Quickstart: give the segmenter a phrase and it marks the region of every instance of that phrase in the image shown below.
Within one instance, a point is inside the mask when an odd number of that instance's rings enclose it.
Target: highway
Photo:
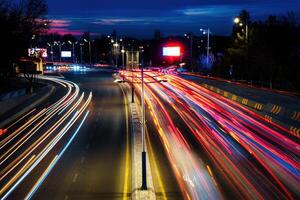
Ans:
[[[78,83],[82,91],[93,91],[93,99],[89,107],[90,114],[87,120],[70,149],[66,152],[64,157],[50,175],[35,196],[38,199],[49,199],[49,193],[53,199],[125,199],[131,195],[131,160],[126,161],[126,151],[130,144],[128,127],[126,127],[126,114],[123,94],[118,85],[114,83],[112,78],[111,73],[88,73],[86,74],[66,73],[65,76],[68,80]]]
[[[299,195],[299,160],[300,152],[299,139],[289,133],[289,130],[263,118],[254,112],[240,105],[206,89],[193,82],[171,74],[162,74],[158,72],[145,71],[146,126],[147,124],[146,141],[153,181],[157,199],[297,199]],[[77,72],[64,72],[65,79],[53,77],[44,77],[45,81],[50,81],[56,88],[56,93],[44,103],[30,111],[8,127],[6,134],[1,136],[0,145],[0,195],[2,199],[131,199],[132,192],[137,191],[132,186],[131,136],[128,109],[129,102],[125,98],[123,87],[113,81],[112,71]],[[141,71],[132,72],[120,71],[120,75],[128,82],[133,80],[137,97],[141,96]],[[128,86],[126,92],[131,90]],[[141,101],[137,100],[139,106]]]
[[[0,193],[1,199],[17,199],[22,198],[29,199],[34,194],[53,167],[57,164],[67,149],[78,133],[81,127],[85,121],[89,113],[88,107],[92,97],[92,92],[82,93],[77,84],[56,78],[50,77],[43,77],[44,81],[49,81],[56,85],[56,96],[50,98],[43,104],[33,109],[18,119],[12,124],[6,127],[7,131],[1,138],[0,147],[1,154],[0,161],[1,168],[0,177],[1,188]]]
[[[125,123],[128,118],[127,102],[120,86],[113,81],[112,70],[104,72],[70,72],[63,74],[66,79],[56,78],[45,78],[57,87],[55,94],[43,104],[29,112],[7,128],[8,132],[1,139],[1,199],[7,199],[65,199],[131,199],[131,194],[133,190],[131,180],[131,163],[130,124]],[[147,143],[150,149],[149,153],[156,193],[158,199],[182,199],[180,190],[165,154],[161,154],[162,144],[157,136],[155,127],[149,125],[149,130]],[[73,126],[68,125],[74,122]],[[75,120],[77,115],[81,115]],[[48,145],[52,149],[47,149]],[[81,112],[76,115],[77,111]]]
[[[285,128],[264,119],[255,113],[234,102],[226,99],[192,82],[181,78],[175,75],[167,75],[163,76],[153,72],[146,72],[146,102],[150,116],[149,120],[153,121],[155,125],[171,166],[183,195],[187,199],[220,199],[224,198],[251,199],[293,199],[299,197],[299,158],[300,152],[299,139],[290,134]],[[141,94],[141,71],[136,71],[133,75],[133,80],[138,93]],[[132,78],[131,72],[124,71],[120,74],[130,82]],[[161,82],[162,78],[169,82]]]

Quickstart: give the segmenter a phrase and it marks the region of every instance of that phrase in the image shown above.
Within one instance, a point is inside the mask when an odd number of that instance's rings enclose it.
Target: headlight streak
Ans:
[[[71,114],[81,102],[84,96],[84,92],[75,105],[63,116],[62,116],[61,120],[58,121],[46,132],[27,149],[30,150],[26,155],[26,156],[34,150],[39,147],[39,145],[49,137],[64,121],[64,120],[68,118]],[[0,166],[6,160],[15,152],[27,141],[31,138],[30,137],[39,129],[37,129],[30,134],[31,135],[26,135],[22,138],[5,153],[0,159],[5,158],[0,162]],[[47,121],[51,119],[49,116],[51,117],[55,115],[57,113],[53,113],[53,115],[49,115],[45,117],[46,121],[41,121],[44,123],[41,125],[44,125]],[[14,160],[16,160],[20,159],[24,156],[23,154],[18,158]],[[1,177],[0,180],[1,180],[5,177]],[[6,154],[10,152],[12,152],[8,155]],[[1,172],[0,174],[2,174],[2,170]],[[26,152],[27,151],[23,152],[26,153]]]
[[[24,199],[27,200],[31,199],[34,194],[43,182],[54,167],[62,156],[67,149],[70,145],[78,133],[80,129],[85,121],[89,113],[89,111],[87,111],[83,118],[81,122],[72,136],[68,142],[60,153],[59,155],[55,156],[51,163],[50,164],[39,179],[30,191],[26,196]]]
[[[0,165],[3,165],[8,158],[18,153],[18,149],[25,145],[25,143],[30,143],[30,140],[35,142],[28,147],[18,156],[5,167],[0,171],[0,181],[7,181],[5,185],[1,189],[0,195],[3,195],[6,190],[9,189],[2,198],[3,199],[7,198],[30,172],[35,169],[35,168],[42,160],[66,134],[73,125],[87,108],[92,98],[92,93],[89,94],[86,100],[82,103],[84,96],[84,92],[78,100],[79,91],[79,87],[75,84],[71,82],[57,79],[55,78],[45,78],[45,79],[56,82],[66,88],[68,93],[46,109],[42,109],[39,113],[35,114],[32,118],[14,132],[1,141],[2,147],[3,148],[8,145],[27,129],[29,129],[16,143],[1,155],[0,161]],[[32,136],[38,132],[52,120],[59,117],[59,119],[44,133],[38,136],[37,140],[32,140]],[[26,158],[38,149],[37,156],[31,157],[31,162],[20,168],[23,170],[16,171]],[[41,149],[42,146],[50,136],[54,137],[45,147]],[[54,136],[55,131],[61,127],[63,125],[62,129]],[[74,112],[74,114],[64,126],[63,124]],[[75,111],[78,106],[79,110],[75,112]],[[34,123],[38,123],[32,127],[31,127]],[[72,88],[75,88],[72,93]],[[9,177],[15,177],[13,179]],[[18,123],[16,122],[13,126]]]
[[[299,145],[293,141],[274,131],[259,122],[255,121],[250,117],[239,112],[239,114],[243,118],[235,118],[240,123],[231,123],[230,119],[226,120],[228,116],[234,117],[231,113],[227,113],[225,109],[223,112],[224,116],[218,119],[225,130],[227,130],[231,136],[243,146],[253,156],[260,162],[263,167],[267,170],[287,196],[291,198],[290,194],[286,188],[286,186],[297,194],[297,182],[299,182],[299,163],[294,160],[294,156],[298,156],[298,150],[297,148]],[[277,144],[285,148],[278,148],[264,139],[259,136],[265,134],[269,135],[270,131],[271,133],[275,132],[278,137],[275,141],[274,137],[268,138]],[[215,108],[207,109],[207,111],[213,117],[222,115],[222,113],[216,113],[211,111]],[[248,124],[243,123],[244,118],[248,120]],[[254,132],[247,128],[250,124],[251,129],[257,131]],[[263,127],[263,129],[258,129],[259,125]],[[285,153],[286,150],[290,151],[289,153]],[[206,109],[208,105],[202,107]],[[180,80],[180,83],[184,82]],[[215,104],[214,107],[218,107]]]
[[[288,130],[273,122],[267,122],[257,114],[247,109],[242,106],[208,90],[192,82],[173,75],[168,75],[169,83],[155,84],[147,84],[147,97],[146,101],[155,125],[156,125],[174,171],[178,180],[181,168],[180,164],[169,154],[176,154],[179,145],[174,148],[170,141],[179,135],[179,141],[184,142],[184,140],[180,140],[179,129],[173,132],[173,138],[163,139],[170,134],[169,130],[165,127],[166,120],[168,113],[160,114],[158,110],[163,110],[164,106],[154,101],[158,96],[171,106],[178,114],[185,123],[204,149],[216,168],[216,171],[221,174],[240,198],[244,198],[251,199],[255,198],[262,199],[269,199],[273,197],[293,199],[293,196],[299,196],[299,190],[298,188],[300,180],[299,172],[300,166],[298,161],[300,153],[299,143],[292,140],[289,136]],[[193,179],[196,178],[195,182],[200,182],[195,175],[191,180],[188,175],[181,177],[188,183],[183,185],[179,179],[179,182],[184,194],[188,191],[191,197],[195,197],[192,191],[195,186]],[[207,165],[206,169],[216,185],[218,180],[213,177],[213,169]],[[136,82],[135,87],[139,89],[139,72],[136,72],[134,82]],[[266,172],[261,171],[253,161],[253,157]],[[128,78],[128,83],[132,79]],[[173,123],[169,123],[171,128]],[[150,71],[149,76],[152,75]]]
[[[36,110],[35,108],[33,109],[24,115],[12,124],[10,125],[6,128],[7,130],[14,126],[14,125],[18,123],[29,115]]]
[[[185,140],[182,135],[173,123],[170,117],[160,101],[147,87],[147,91],[153,98],[151,103],[148,98],[146,100],[153,114],[153,117],[156,118],[156,122],[159,134],[166,151],[177,180],[184,195],[186,199],[222,199],[221,194],[218,188],[214,183],[214,181],[209,174],[206,167],[201,159],[195,157],[194,153],[193,153]],[[140,87],[138,91],[140,92]]]
[[[17,130],[10,134],[0,142],[0,150],[10,143],[13,139],[14,139],[23,131],[31,125],[40,118],[42,117],[42,115],[45,111],[45,109],[43,109],[32,118],[19,128]]]
[[[25,136],[10,148],[5,154],[0,157],[0,160],[5,157],[5,160],[0,162],[0,166],[8,157],[6,156],[10,151],[14,151],[18,150],[15,148],[18,144],[20,148],[21,145],[19,145],[22,141],[26,139],[27,136],[27,140],[45,124],[53,117],[57,114],[63,105],[60,105],[55,109],[50,112],[49,115],[45,116],[45,118],[44,118],[28,132],[27,132]],[[22,128],[19,132],[19,128],[15,133],[12,133],[16,135],[2,146],[4,146],[8,144],[10,142],[23,131],[26,129],[24,128]],[[44,109],[34,117],[39,116],[38,118],[42,117],[44,113],[45,110]],[[79,100],[79,102],[80,102],[83,97],[82,96]],[[79,104],[78,102],[74,105],[78,105]],[[78,96],[74,96],[75,99]],[[28,123],[34,123],[29,121]],[[29,125],[25,127],[27,128]],[[36,121],[35,119],[34,121]],[[74,107],[73,108],[74,110]],[[70,114],[70,111],[69,112]]]

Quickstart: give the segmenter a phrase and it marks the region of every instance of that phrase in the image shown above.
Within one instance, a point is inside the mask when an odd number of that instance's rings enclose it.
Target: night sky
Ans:
[[[204,0],[151,0],[149,1],[135,0],[47,0],[49,8],[48,18],[53,20],[51,32],[58,32],[63,34],[70,33],[78,35],[85,31],[89,31],[93,34],[107,34],[111,33],[113,29],[116,29],[119,35],[136,36],[134,37],[147,38],[152,37],[155,29],[161,30],[163,36],[184,34],[186,32],[192,32],[200,35],[199,28],[210,28],[213,34],[222,35],[227,35],[231,32],[233,18],[243,9],[250,11],[252,19],[265,19],[269,14],[283,15],[290,11],[294,11],[300,20],[300,0]]]

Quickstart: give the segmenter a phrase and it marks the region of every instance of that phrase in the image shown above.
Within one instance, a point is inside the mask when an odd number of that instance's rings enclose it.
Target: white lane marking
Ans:
[[[76,173],[73,178],[73,183],[75,183],[76,182],[78,177],[78,173]]]

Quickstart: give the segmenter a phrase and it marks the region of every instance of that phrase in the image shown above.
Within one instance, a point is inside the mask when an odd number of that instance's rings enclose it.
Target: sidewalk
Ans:
[[[0,129],[5,129],[6,126],[14,121],[38,105],[49,97],[55,91],[55,87],[51,85],[43,84],[44,86],[39,88],[31,95],[26,94],[24,93],[20,93],[20,95],[12,96],[8,95],[8,98],[7,96],[2,100],[0,100]]]
[[[259,114],[263,116],[266,120],[273,121],[289,129],[292,134],[300,138],[300,98],[292,95],[281,94],[277,92],[273,92],[270,90],[249,87],[241,84],[236,84],[229,82],[203,78],[198,76],[188,75],[181,74],[180,76],[184,78],[198,83],[204,87],[225,97],[241,104],[255,111]]]

